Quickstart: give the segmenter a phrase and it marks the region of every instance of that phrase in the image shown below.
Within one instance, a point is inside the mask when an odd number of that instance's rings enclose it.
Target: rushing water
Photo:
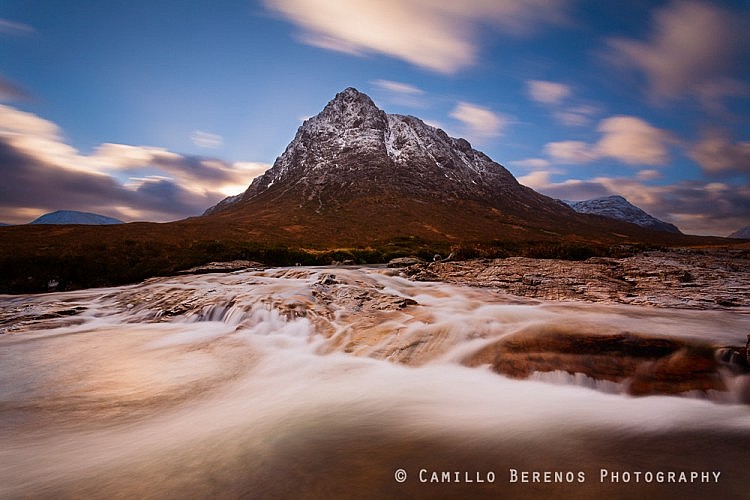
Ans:
[[[748,311],[688,311],[599,304],[541,302],[503,295],[492,290],[433,283],[416,283],[373,269],[288,269],[156,279],[136,286],[0,299],[0,498],[15,497],[339,497],[508,495],[526,497],[622,498],[676,494],[682,497],[747,498],[747,474],[750,464],[750,406],[738,403],[747,392],[748,376],[732,377],[727,393],[696,397],[653,396],[636,398],[621,394],[618,385],[555,372],[516,381],[481,367],[469,368],[460,363],[467,355],[507,335],[554,327],[561,331],[630,332],[709,341],[716,344],[743,345],[750,323]]]

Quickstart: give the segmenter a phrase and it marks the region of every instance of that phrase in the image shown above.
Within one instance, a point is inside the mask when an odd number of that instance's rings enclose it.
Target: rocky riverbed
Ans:
[[[404,275],[419,281],[437,281],[498,289],[519,296],[550,300],[572,300],[602,303],[615,303],[689,309],[728,309],[750,307],[750,253],[746,250],[718,250],[653,251],[625,258],[592,258],[582,261],[514,257],[494,260],[442,261],[413,265],[400,271]]]

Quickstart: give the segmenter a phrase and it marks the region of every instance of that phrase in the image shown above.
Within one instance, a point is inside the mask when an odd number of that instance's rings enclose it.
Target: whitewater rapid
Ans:
[[[750,326],[748,311],[698,311],[645,308],[612,304],[557,303],[519,298],[484,289],[437,283],[418,283],[387,273],[385,269],[291,268],[153,279],[134,286],[28,296],[0,296],[0,497],[90,496],[95,497],[357,497],[509,494],[516,497],[563,496],[582,498],[680,495],[741,498],[745,495],[750,441],[750,410],[730,394],[713,398],[663,396],[633,397],[622,394],[614,384],[599,383],[563,373],[540,374],[529,380],[512,380],[481,366],[471,368],[460,364],[467,355],[504,336],[550,327],[599,332],[631,331],[684,339],[707,338],[714,344],[743,345]],[[720,473],[716,482],[634,482],[632,473],[682,472]],[[562,482],[544,482],[543,472],[558,472]]]

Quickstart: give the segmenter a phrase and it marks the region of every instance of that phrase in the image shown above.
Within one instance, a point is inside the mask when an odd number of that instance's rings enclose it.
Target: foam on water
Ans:
[[[722,340],[740,341],[750,325],[747,316],[576,304],[553,304],[503,297],[492,291],[446,285],[414,283],[366,270],[295,269],[153,280],[139,286],[20,298],[0,297],[6,311],[17,308],[17,325],[0,339],[0,497],[59,495],[107,497],[212,496],[272,496],[305,493],[314,497],[336,496],[354,491],[419,495],[437,492],[413,481],[404,486],[393,481],[393,471],[402,466],[413,476],[421,467],[496,471],[499,476],[511,468],[585,470],[591,477],[586,489],[567,492],[580,497],[624,494],[621,490],[592,484],[599,467],[721,470],[725,481],[713,490],[729,497],[743,492],[750,435],[750,414],[746,405],[718,404],[701,399],[658,396],[636,398],[615,394],[617,387],[575,375],[548,373],[525,381],[508,379],[483,368],[468,368],[457,363],[465,354],[505,334],[556,324],[575,330],[630,330],[670,336],[721,335]],[[336,330],[325,335],[310,290],[323,273],[335,273],[342,283],[375,283],[379,291],[418,301],[411,311],[396,310],[385,327],[406,339],[428,329],[432,336],[444,335],[439,351],[410,367],[381,358],[387,341],[377,342],[356,356],[329,347],[357,316],[354,311],[329,316]],[[50,310],[62,303],[87,307],[76,324],[36,322],[21,309]],[[500,477],[493,491],[522,496],[544,490],[516,488]]]

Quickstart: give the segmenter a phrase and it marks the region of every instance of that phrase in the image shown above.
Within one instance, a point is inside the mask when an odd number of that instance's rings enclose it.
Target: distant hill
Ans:
[[[744,239],[750,239],[750,226],[746,226],[734,232],[728,236],[729,238]]]
[[[123,224],[124,222],[120,220],[98,214],[85,212],[66,210],[57,211],[45,214],[34,220],[29,224],[72,224],[95,225],[100,225]]]
[[[576,211],[580,213],[593,214],[632,223],[645,228],[670,233],[681,234],[680,230],[672,224],[660,220],[652,216],[633,204],[623,197],[618,195],[603,197],[588,200],[575,202],[571,201],[564,201]]]

